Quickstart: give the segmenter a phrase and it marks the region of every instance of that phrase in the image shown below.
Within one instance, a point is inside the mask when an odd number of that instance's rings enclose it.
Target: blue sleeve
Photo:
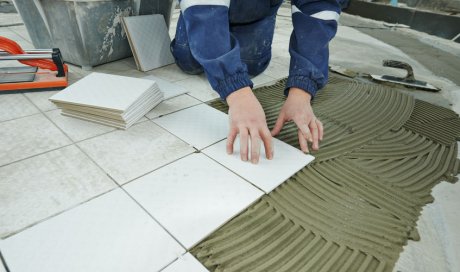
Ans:
[[[309,93],[314,97],[317,91],[326,85],[328,80],[329,42],[336,34],[340,9],[339,3],[335,0],[316,1],[308,0],[292,0],[292,20],[294,28],[290,41],[289,50],[291,57],[289,76],[286,86],[286,94],[291,87],[299,88]]]
[[[182,14],[185,23],[190,49],[194,58],[203,66],[206,75],[213,89],[217,91],[223,100],[233,92],[244,87],[250,86],[252,88],[253,84],[248,75],[246,65],[241,61],[239,43],[230,33],[229,18],[228,19],[230,0],[182,0],[180,3]]]

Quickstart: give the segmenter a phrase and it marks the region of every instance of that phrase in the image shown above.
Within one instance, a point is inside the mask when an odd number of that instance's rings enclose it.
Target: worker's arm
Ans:
[[[285,91],[288,97],[272,132],[272,136],[278,134],[286,121],[294,121],[298,127],[299,131],[299,142],[301,147],[304,152],[308,152],[307,140],[311,142],[314,150],[319,149],[319,142],[323,136],[323,128],[322,123],[315,117],[310,103],[317,91],[326,85],[328,78],[328,65],[329,53],[328,46],[329,42],[336,34],[340,8],[339,3],[335,0],[311,1],[313,0],[292,0],[292,20],[294,28],[290,41],[289,51],[291,56],[290,69]]]
[[[238,41],[230,33],[229,20],[228,16],[230,0],[182,0],[180,3],[182,15],[184,20],[190,48],[193,56],[203,67],[210,84],[229,105],[230,131],[227,144],[227,152],[232,154],[234,140],[239,133],[240,137],[240,149],[241,159],[247,161],[250,153],[252,162],[257,163],[259,159],[261,140],[264,144],[267,158],[272,158],[272,138],[267,126],[264,113],[260,104],[254,95],[251,89],[253,85],[248,75],[246,66],[241,61]],[[251,142],[251,149],[249,152],[249,138]]]

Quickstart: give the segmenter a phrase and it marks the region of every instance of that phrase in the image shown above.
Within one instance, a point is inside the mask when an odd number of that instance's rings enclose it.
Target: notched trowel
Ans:
[[[386,75],[381,76],[379,75],[371,75],[372,79],[379,82],[388,82],[402,85],[409,88],[414,88],[429,91],[436,92],[440,91],[440,89],[426,82],[417,80],[416,81],[412,67],[407,63],[399,61],[391,60],[383,60],[383,67],[389,67],[403,69],[407,71],[407,75],[403,78],[394,76]]]

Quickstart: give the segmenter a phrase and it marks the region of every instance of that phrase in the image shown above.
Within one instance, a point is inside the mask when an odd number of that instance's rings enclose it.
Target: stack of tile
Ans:
[[[49,99],[61,109],[63,115],[69,116],[123,129],[127,129],[163,100],[163,95],[155,81],[144,79],[133,78],[99,73],[93,73],[79,81],[53,96]]]

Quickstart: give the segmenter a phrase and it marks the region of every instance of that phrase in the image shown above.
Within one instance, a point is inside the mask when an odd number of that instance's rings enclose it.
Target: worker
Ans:
[[[341,5],[335,0],[291,0],[293,31],[289,43],[290,63],[289,74],[284,92],[287,97],[274,127],[270,133],[263,109],[252,91],[253,84],[249,78],[263,72],[271,61],[271,47],[275,27],[276,13],[284,0],[180,0],[181,13],[178,22],[175,37],[171,44],[171,50],[179,67],[185,72],[191,74],[205,73],[212,87],[229,106],[230,131],[227,140],[227,153],[232,154],[235,140],[238,134],[240,139],[240,156],[243,161],[250,159],[252,163],[259,163],[260,149],[263,143],[267,159],[274,158],[272,136],[276,136],[281,130],[286,122],[293,121],[297,125],[299,142],[302,152],[309,152],[308,141],[314,150],[319,150],[319,143],[323,138],[323,125],[313,112],[311,102],[317,92],[328,82],[328,43],[335,36]]]

